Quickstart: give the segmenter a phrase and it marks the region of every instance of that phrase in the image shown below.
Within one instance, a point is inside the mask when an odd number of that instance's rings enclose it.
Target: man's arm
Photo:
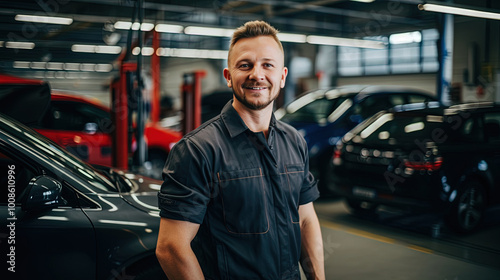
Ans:
[[[301,234],[301,262],[302,268],[308,280],[309,279],[325,279],[324,262],[323,244],[320,225],[312,202],[299,206],[299,210]]]
[[[164,218],[162,217],[161,219],[156,251],[156,255],[162,268],[166,274],[169,280],[200,279],[204,279],[204,278],[201,268],[195,255],[191,248],[191,242],[198,231],[200,225],[198,224],[185,221],[181,221]]]

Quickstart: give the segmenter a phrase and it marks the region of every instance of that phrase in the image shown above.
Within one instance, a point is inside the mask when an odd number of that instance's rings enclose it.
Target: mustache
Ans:
[[[271,85],[267,83],[246,83],[242,84],[242,87],[246,88],[247,87],[270,87]]]

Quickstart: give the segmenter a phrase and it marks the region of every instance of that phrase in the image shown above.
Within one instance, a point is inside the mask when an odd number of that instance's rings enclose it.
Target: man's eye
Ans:
[[[273,67],[273,65],[268,63],[265,63],[264,66],[269,68]]]
[[[248,68],[249,66],[249,64],[242,64],[238,67],[241,68]]]

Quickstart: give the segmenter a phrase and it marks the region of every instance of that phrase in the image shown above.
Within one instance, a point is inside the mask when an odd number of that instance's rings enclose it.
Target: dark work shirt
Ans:
[[[195,130],[189,133],[172,148],[163,171],[164,182],[159,193],[160,216],[168,218],[187,221],[200,224],[200,228],[191,245],[197,257],[206,279],[300,279],[298,263],[300,254],[301,242],[298,206],[316,200],[319,195],[316,182],[308,170],[308,157],[306,143],[294,128],[277,120],[272,116],[267,140],[262,132],[258,133],[251,132],[229,102],[224,108],[219,116],[203,124]]]

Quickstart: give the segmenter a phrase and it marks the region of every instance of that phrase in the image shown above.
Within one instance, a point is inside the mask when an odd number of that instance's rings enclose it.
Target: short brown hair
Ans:
[[[248,38],[252,38],[260,36],[271,36],[277,43],[283,52],[283,47],[280,41],[277,36],[279,31],[272,26],[266,22],[258,20],[254,20],[256,21],[251,21],[247,22],[242,26],[236,29],[232,36],[229,51],[230,54],[234,45],[241,39]]]

